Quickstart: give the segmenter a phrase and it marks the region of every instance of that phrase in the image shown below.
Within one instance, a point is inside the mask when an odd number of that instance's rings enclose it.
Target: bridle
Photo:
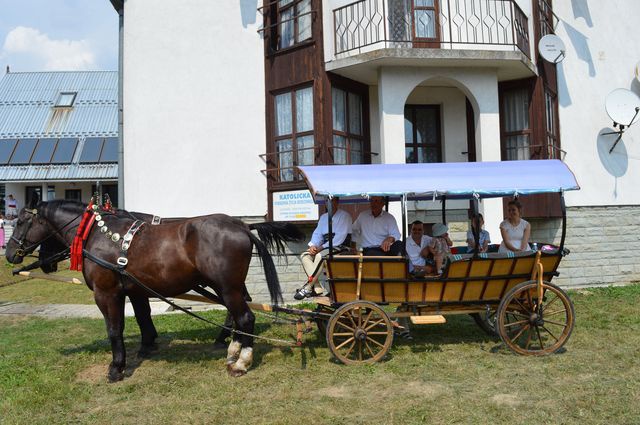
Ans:
[[[61,231],[82,216],[83,212],[66,223],[58,229],[54,229],[50,234],[38,241],[31,244],[25,248],[26,236],[33,224],[33,220],[38,216],[38,209],[32,209],[24,208],[24,212],[28,213],[29,215],[26,226],[26,230],[22,233],[21,239],[16,238],[13,234],[9,239],[17,243],[18,247],[15,252],[15,256],[21,257],[25,257],[27,254],[47,240],[56,235],[56,234],[62,236]],[[69,248],[68,244],[66,249]]]

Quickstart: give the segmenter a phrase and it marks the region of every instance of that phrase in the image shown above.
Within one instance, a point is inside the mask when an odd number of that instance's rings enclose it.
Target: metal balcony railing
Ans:
[[[352,52],[359,53],[379,48],[402,47],[413,47],[455,49],[480,49],[513,47],[530,57],[528,20],[514,0],[360,0],[342,7],[333,11],[334,17],[335,51],[336,55]]]

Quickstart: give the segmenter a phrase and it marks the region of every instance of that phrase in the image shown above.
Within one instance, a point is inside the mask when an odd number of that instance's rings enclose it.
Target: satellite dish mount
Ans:
[[[640,97],[630,90],[620,88],[612,91],[606,98],[605,106],[607,113],[613,122],[613,127],[619,129],[611,132],[602,133],[602,135],[610,135],[617,134],[618,136],[609,151],[610,154],[621,139],[623,134],[628,127],[635,123],[640,113]]]

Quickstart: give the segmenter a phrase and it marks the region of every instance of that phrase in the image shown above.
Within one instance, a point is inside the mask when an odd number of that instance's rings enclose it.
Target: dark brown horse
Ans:
[[[239,220],[222,214],[205,216],[172,221],[157,225],[144,225],[131,242],[126,271],[150,288],[167,297],[175,296],[189,291],[197,284],[206,284],[217,294],[232,315],[237,330],[249,334],[253,333],[254,317],[245,300],[246,288],[244,283],[255,245],[262,262],[272,303],[276,305],[282,296],[274,263],[265,244],[250,232],[249,227]],[[123,378],[126,356],[123,338],[125,295],[130,297],[142,335],[142,351],[151,348],[157,335],[150,318],[148,299],[150,295],[133,281],[117,272],[101,266],[85,257],[83,261],[83,273],[86,283],[94,292],[95,301],[103,314],[112,348],[113,358],[108,370],[109,381],[116,381]],[[43,242],[53,238],[62,244],[70,246],[86,206],[79,203],[68,201],[40,202],[35,209],[23,209],[20,213],[12,238],[7,246],[6,255],[8,261],[16,264]],[[236,332],[228,348],[227,369],[232,376],[244,375],[251,364],[253,337]],[[106,236],[95,226],[85,244],[85,249],[91,256],[115,265],[121,254],[122,239],[116,242]],[[274,229],[266,223],[259,230],[259,234],[272,241],[295,240],[301,236],[295,227]],[[125,235],[135,220],[115,214],[102,213],[102,220],[111,232]]]

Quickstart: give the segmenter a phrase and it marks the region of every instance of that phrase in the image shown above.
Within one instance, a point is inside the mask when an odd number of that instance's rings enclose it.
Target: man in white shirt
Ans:
[[[410,231],[411,233],[411,237],[407,239],[406,247],[406,251],[409,258],[411,271],[418,274],[425,273],[429,273],[433,271],[433,260],[427,258],[429,254],[428,246],[429,246],[432,238],[428,235],[424,235],[424,227],[422,222],[416,219],[411,225]]]
[[[328,212],[321,216],[308,244],[309,249],[301,254],[301,260],[304,270],[308,277],[308,281],[300,288],[296,292],[293,297],[297,300],[301,300],[315,295],[315,286],[318,281],[318,277],[321,267],[324,254],[328,253],[329,245]],[[333,237],[332,241],[334,253],[349,249],[352,229],[352,219],[350,214],[343,210],[339,209],[338,200],[336,196],[331,199],[333,212],[332,223],[332,227]]]
[[[392,215],[383,210],[384,204],[384,198],[380,196],[374,196],[370,198],[370,210],[362,212],[353,224],[353,233],[358,239],[364,255],[401,255],[402,249],[402,244],[401,237],[396,220]]]

